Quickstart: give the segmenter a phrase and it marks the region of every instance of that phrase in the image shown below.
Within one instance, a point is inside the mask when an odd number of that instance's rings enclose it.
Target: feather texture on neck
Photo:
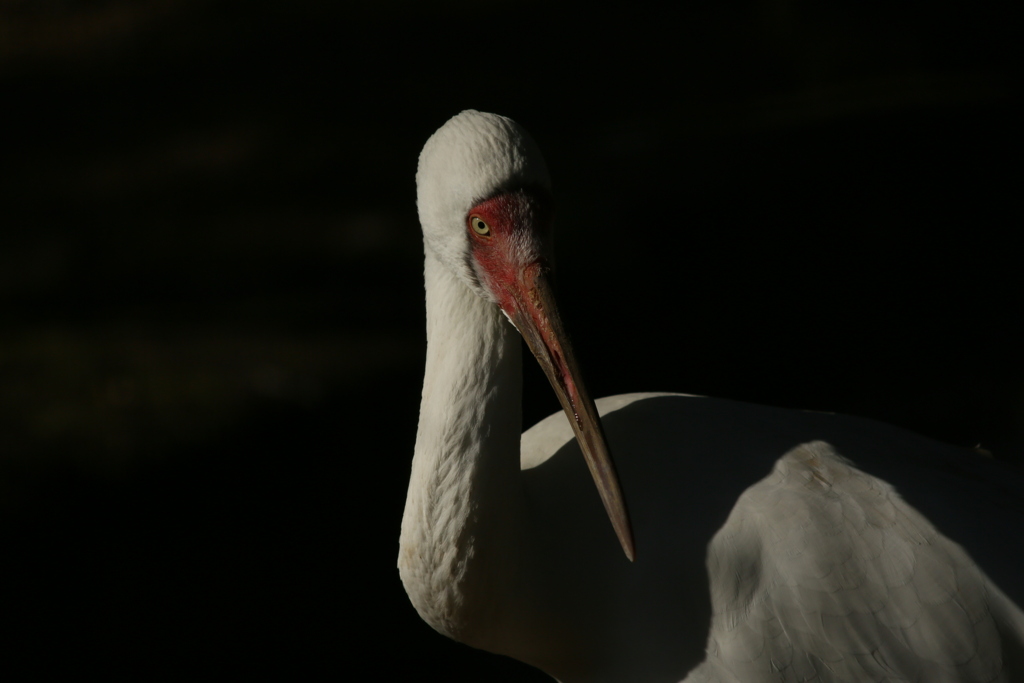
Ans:
[[[510,579],[502,573],[512,564],[501,559],[518,545],[520,500],[518,482],[521,421],[521,341],[495,305],[481,299],[444,266],[428,247],[426,251],[427,328],[428,350],[418,430],[400,542],[399,568],[403,582],[417,611],[434,629],[462,641],[485,646],[487,635],[477,627],[498,625],[503,607],[488,596],[505,594],[491,589],[494,583]]]

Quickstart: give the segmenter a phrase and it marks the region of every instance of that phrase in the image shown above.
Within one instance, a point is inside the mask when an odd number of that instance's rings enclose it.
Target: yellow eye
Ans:
[[[486,222],[476,215],[470,216],[470,224],[475,233],[481,236],[490,236],[490,228]]]

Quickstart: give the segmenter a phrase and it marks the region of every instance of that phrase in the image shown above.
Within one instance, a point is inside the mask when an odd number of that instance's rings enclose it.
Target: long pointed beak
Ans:
[[[610,520],[626,556],[631,562],[636,557],[630,520],[613,461],[602,430],[595,405],[585,389],[567,336],[564,330],[547,275],[547,268],[538,261],[523,267],[511,292],[513,305],[502,307],[522,335],[546,374],[571,424]]]

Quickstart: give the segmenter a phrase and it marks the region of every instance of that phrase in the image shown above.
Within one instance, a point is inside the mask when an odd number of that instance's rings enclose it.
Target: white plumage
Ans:
[[[977,456],[874,421],[673,394],[631,394],[597,401],[635,531],[636,561],[630,564],[618,551],[601,499],[628,554],[634,540],[611,473],[604,469],[603,440],[591,412],[541,273],[545,269],[547,170],[535,145],[515,122],[470,110],[449,120],[427,143],[419,161],[418,202],[425,241],[428,350],[422,405],[398,562],[407,593],[422,617],[436,629],[458,640],[534,664],[562,681],[1024,681],[1024,616],[1018,606],[1024,587],[1024,484],[1019,473]],[[521,330],[567,409],[521,434],[520,339],[501,311]],[[592,467],[602,498],[588,485],[584,455]]]

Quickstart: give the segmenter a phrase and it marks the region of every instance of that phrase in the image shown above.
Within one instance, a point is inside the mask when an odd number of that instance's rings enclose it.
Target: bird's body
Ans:
[[[545,285],[535,273],[544,266],[544,226],[531,239],[523,227],[543,223],[547,175],[538,151],[516,124],[493,115],[465,111],[438,131],[424,150],[418,176],[420,213],[425,233],[428,349],[418,436],[402,532],[399,566],[409,597],[428,624],[455,639],[531,663],[563,681],[1022,681],[1024,672],[1024,481],[1019,473],[979,456],[873,421],[674,394],[639,394],[606,398],[597,403],[635,531],[636,561],[630,564],[618,551],[605,508],[628,555],[635,541],[596,427]],[[538,356],[571,418],[555,414],[521,435],[521,349],[517,327]],[[589,485],[585,457],[602,496]]]
[[[817,680],[997,680],[1001,659],[992,652],[1005,640],[1011,651],[1024,643],[1024,617],[995,585],[1014,588],[1020,601],[1022,552],[1012,539],[1024,537],[1024,506],[1021,475],[975,455],[875,421],[692,396],[638,394],[597,400],[634,523],[638,556],[635,564],[621,566],[606,586],[591,589],[594,595],[612,594],[624,603],[598,622],[615,630],[604,638],[619,644],[594,680],[631,680],[637,670],[653,673],[642,680],[682,681],[694,668],[691,681],[768,681]],[[550,491],[543,517],[558,528],[548,532],[558,539],[590,526],[606,548],[615,548],[563,415],[556,413],[526,432],[521,440],[525,465],[536,463],[540,453],[555,453],[542,464],[522,472],[525,487]],[[705,629],[696,640],[686,629],[695,622]],[[683,648],[687,636],[700,647]],[[970,559],[985,561],[981,572]]]

